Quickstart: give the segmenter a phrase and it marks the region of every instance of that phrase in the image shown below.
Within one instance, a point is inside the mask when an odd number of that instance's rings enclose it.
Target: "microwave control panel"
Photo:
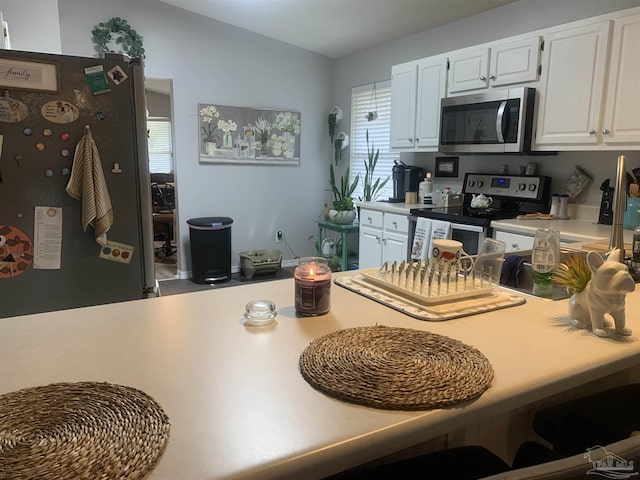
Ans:
[[[542,176],[518,176],[504,175],[482,174],[472,174],[468,173],[465,178],[464,189],[464,193],[469,194],[481,194],[495,196],[526,199],[533,200],[543,200],[548,188],[549,178]]]

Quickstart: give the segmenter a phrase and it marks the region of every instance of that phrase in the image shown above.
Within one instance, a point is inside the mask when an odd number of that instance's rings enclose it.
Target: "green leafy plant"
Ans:
[[[573,292],[579,292],[583,290],[591,279],[592,273],[583,255],[572,255],[567,258],[565,262],[559,264],[557,270],[553,272],[552,279],[554,283],[564,286]]]
[[[342,158],[342,153],[343,139],[341,138],[336,138],[334,144],[334,161],[337,166]]]
[[[122,50],[122,52],[132,57],[144,57],[145,51],[143,44],[143,37],[138,34],[128,23],[125,19],[118,17],[114,17],[106,22],[102,22],[95,26],[92,32],[92,40],[99,55],[103,55],[110,52],[108,45],[112,38],[112,34],[116,34],[115,43],[119,45]]]
[[[371,147],[369,147],[369,132],[367,128],[366,135],[368,158],[364,161],[365,173],[363,180],[363,196],[358,199],[362,201],[374,201],[387,183],[390,177],[388,176],[384,180],[380,177],[374,179],[374,173],[379,157],[379,148],[375,151],[373,142],[371,142]]]
[[[335,129],[337,122],[337,113],[330,113],[328,116],[328,120],[329,134],[331,142],[332,143],[334,142],[335,130]]]
[[[345,172],[341,177],[339,184],[337,183],[333,164],[330,164],[330,173],[329,182],[334,198],[333,206],[335,210],[353,210],[354,207],[352,195],[359,182],[360,176],[356,175],[351,183],[350,179],[350,170],[349,166],[346,167]]]

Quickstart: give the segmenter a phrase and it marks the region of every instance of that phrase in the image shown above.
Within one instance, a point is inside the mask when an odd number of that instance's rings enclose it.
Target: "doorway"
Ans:
[[[175,178],[173,123],[172,80],[168,79],[145,78],[145,84],[147,107],[147,119],[149,154],[149,162],[153,208],[154,245],[156,278],[160,281],[177,278],[177,266],[179,250],[177,243],[178,236],[176,217],[176,202],[177,186]]]

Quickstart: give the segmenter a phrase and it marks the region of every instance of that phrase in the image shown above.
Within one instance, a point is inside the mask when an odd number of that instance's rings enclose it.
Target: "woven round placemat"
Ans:
[[[76,383],[59,383],[25,389],[0,396],[0,479],[77,480],[126,480],[141,479],[152,469],[163,452],[169,436],[170,425],[168,417],[157,403],[143,392],[129,387],[105,383],[80,382]]]
[[[302,352],[299,362],[300,371],[305,380],[315,388],[335,398],[362,405],[383,409],[406,410],[418,410],[436,408],[452,405],[478,397],[490,386],[493,376],[492,366],[483,354],[476,349],[454,339],[433,333],[403,328],[376,326],[341,330],[316,339]]]

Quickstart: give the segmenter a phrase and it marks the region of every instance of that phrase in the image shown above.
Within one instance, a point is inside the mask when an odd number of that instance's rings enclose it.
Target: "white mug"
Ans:
[[[463,250],[463,244],[459,241],[447,239],[432,239],[431,257],[433,261],[443,264],[447,263],[452,265],[457,263],[463,257],[468,257],[471,264],[473,261],[470,255]]]

